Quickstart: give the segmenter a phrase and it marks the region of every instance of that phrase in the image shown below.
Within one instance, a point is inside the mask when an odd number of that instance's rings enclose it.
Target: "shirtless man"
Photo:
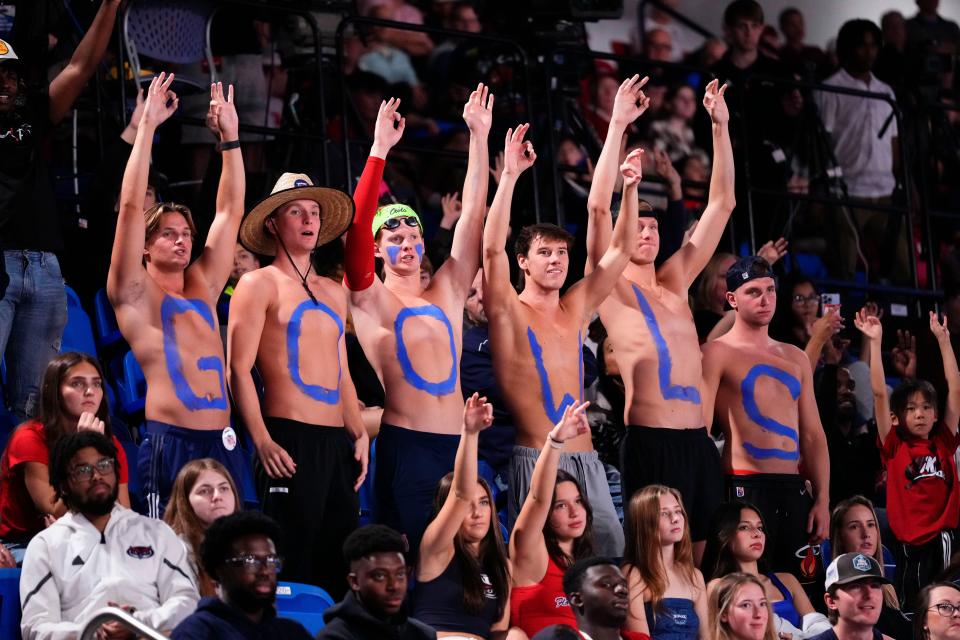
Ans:
[[[347,567],[340,554],[329,554],[330,549],[341,549],[344,539],[357,527],[359,506],[355,492],[363,481],[370,443],[361,418],[356,392],[348,370],[344,327],[347,314],[347,293],[338,281],[312,273],[311,255],[315,247],[338,240],[353,220],[354,204],[348,195],[337,190],[313,186],[307,175],[284,173],[269,196],[250,211],[240,229],[241,242],[258,254],[277,256],[271,265],[243,275],[235,289],[229,323],[227,349],[230,389],[258,453],[257,484],[262,510],[280,523],[287,533],[283,580],[320,585],[338,599],[345,593]],[[263,410],[252,374],[254,364],[264,383]]]
[[[215,215],[200,259],[190,264],[195,227],[188,207],[165,202],[143,211],[152,143],[157,127],[176,111],[177,97],[169,88],[174,76],[162,74],[151,82],[137,135],[123,179],[116,235],[106,289],[120,328],[143,370],[148,384],[145,411],[147,434],[140,449],[138,462],[150,517],[161,517],[174,479],[181,466],[191,459],[211,457],[225,464],[240,487],[250,475],[249,464],[230,423],[222,343],[216,319],[215,304],[231,272],[237,232],[243,215],[245,176],[238,140],[238,120],[231,86],[225,99],[221,84],[212,85],[208,126],[220,135],[223,163]]]
[[[523,228],[515,241],[517,260],[524,277],[524,290],[518,295],[511,282],[508,257],[505,251],[513,192],[521,173],[534,164],[536,156],[531,143],[523,140],[529,125],[521,125],[516,131],[508,130],[504,154],[504,167],[483,234],[483,305],[488,319],[495,376],[518,429],[510,467],[509,512],[513,523],[529,490],[531,477],[544,440],[561,418],[566,407],[583,402],[583,368],[582,351],[585,326],[621,276],[636,240],[638,202],[637,188],[641,175],[639,150],[630,153],[620,170],[624,176],[624,208],[617,222],[609,248],[593,272],[559,295],[567,274],[572,236],[553,224],[538,224]],[[615,557],[623,556],[623,530],[613,504],[603,464],[598,459],[589,432],[561,443],[565,451],[560,461],[560,468],[573,474],[588,497],[593,510],[595,540],[600,554]]]
[[[776,282],[768,262],[755,255],[738,260],[727,273],[727,301],[736,313],[733,328],[723,336],[703,346],[703,414],[713,416],[724,432],[723,466],[729,498],[746,500],[759,508],[767,524],[767,543],[774,570],[788,571],[799,577],[813,577],[801,571],[801,552],[807,544],[817,544],[825,538],[829,528],[829,462],[827,446],[814,395],[811,366],[808,358],[800,348],[770,339],[767,332],[776,306]],[[813,487],[813,498],[808,494],[798,468],[800,457]]]
[[[375,127],[374,142],[355,194],[356,218],[347,235],[346,284],[350,291],[351,308],[358,339],[385,388],[385,404],[377,444],[377,470],[375,484],[375,518],[406,534],[415,550],[431,512],[432,498],[439,480],[453,468],[464,404],[458,379],[464,304],[478,268],[489,169],[487,138],[492,120],[493,96],[480,84],[465,105],[463,116],[470,131],[469,159],[464,187],[462,215],[455,229],[451,254],[423,290],[419,272],[424,248],[422,226],[416,213],[407,205],[376,206],[386,154],[400,140],[406,123],[397,111],[399,99],[383,103]],[[384,259],[384,282],[374,276],[374,257]]]
[[[637,242],[626,269],[609,297],[600,305],[600,316],[612,342],[625,387],[627,429],[622,448],[622,485],[625,506],[633,493],[648,484],[660,483],[680,490],[689,515],[697,559],[701,556],[712,514],[722,501],[721,469],[717,450],[706,429],[700,398],[701,370],[697,332],[688,303],[688,290],[715,251],[735,204],[733,156],[727,126],[729,117],[722,88],[714,81],[707,86],[703,102],[712,120],[714,160],[708,203],[690,239],[656,270],[654,264],[659,247],[658,223],[647,203],[641,201]],[[587,271],[596,267],[610,243],[612,225],[610,208],[624,130],[645,111],[650,101],[641,91],[645,81],[634,75],[619,87],[606,141],[596,167],[588,203],[589,214]]]

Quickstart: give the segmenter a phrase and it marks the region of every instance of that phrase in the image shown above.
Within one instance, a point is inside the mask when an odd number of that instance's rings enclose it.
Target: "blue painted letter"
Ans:
[[[397,357],[406,381],[414,387],[437,397],[449,394],[456,390],[458,365],[453,329],[449,320],[441,309],[433,304],[424,306],[403,308],[397,315],[394,325]],[[431,382],[422,377],[415,371],[402,335],[403,326],[406,321],[414,316],[422,316],[431,317],[443,323],[447,329],[452,363],[449,377],[439,382]]]
[[[661,393],[664,399],[684,401],[699,405],[701,401],[700,393],[696,387],[671,384],[672,360],[668,346],[660,330],[656,316],[637,285],[633,284],[633,289],[641,311],[649,330],[658,354],[658,376]]]
[[[759,363],[750,369],[741,384],[741,390],[743,406],[748,417],[764,429],[791,439],[797,446],[794,451],[775,448],[764,448],[758,447],[748,442],[743,442],[743,448],[753,457],[757,459],[775,458],[794,461],[799,459],[799,440],[797,431],[790,427],[763,415],[760,411],[755,399],[755,388],[757,380],[761,377],[770,377],[785,385],[794,400],[798,399],[801,389],[801,384],[799,380],[789,373],[773,366]]]
[[[340,399],[340,392],[339,388],[342,372],[339,349],[337,349],[338,365],[337,387],[327,388],[319,385],[307,384],[302,378],[299,366],[299,358],[300,354],[299,343],[301,332],[301,326],[304,314],[309,311],[320,311],[330,316],[336,324],[339,330],[338,341],[344,332],[344,324],[333,310],[323,303],[304,300],[294,311],[287,326],[287,339],[288,369],[294,383],[304,394],[318,401],[333,405],[337,404]]]
[[[176,395],[186,408],[191,411],[212,409],[221,410],[227,409],[223,360],[216,356],[205,356],[197,360],[198,371],[216,371],[220,385],[220,396],[213,398],[198,396],[194,393],[186,378],[177,343],[174,321],[176,316],[191,312],[197,313],[209,326],[212,331],[216,332],[216,326],[211,312],[206,304],[201,300],[175,298],[169,295],[164,297],[161,306],[161,321],[164,351],[167,369]]]
[[[544,364],[542,349],[532,328],[528,327],[527,335],[540,383],[543,399],[543,407],[549,419],[555,424],[559,422],[568,406],[575,403],[575,399],[568,393],[564,394],[558,406],[554,406],[553,397],[549,379],[549,375]],[[583,351],[582,332],[578,332],[579,394],[580,401],[583,401]]]

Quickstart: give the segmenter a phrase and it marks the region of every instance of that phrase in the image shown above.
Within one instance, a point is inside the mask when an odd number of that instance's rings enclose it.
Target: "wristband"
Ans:
[[[548,436],[548,440],[551,447],[555,449],[562,449],[565,443],[554,438],[551,432]]]
[[[231,141],[217,143],[217,151],[219,152],[231,150],[240,148],[241,144],[239,139]]]

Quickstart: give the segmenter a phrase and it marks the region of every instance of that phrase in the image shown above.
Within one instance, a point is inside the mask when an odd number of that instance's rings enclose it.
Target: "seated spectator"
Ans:
[[[781,61],[793,72],[806,79],[816,79],[827,63],[827,58],[823,51],[818,47],[805,43],[805,22],[803,14],[800,10],[794,7],[788,7],[779,14],[779,28],[784,37],[784,41],[779,53]]]
[[[738,259],[735,255],[723,252],[717,252],[710,259],[700,276],[693,297],[693,313],[699,340],[702,345],[706,341],[708,335],[713,328],[723,317],[726,309],[726,293],[727,289],[726,274],[729,269]]]
[[[679,85],[668,90],[666,97],[666,117],[651,123],[651,133],[656,142],[656,148],[665,150],[671,162],[679,162],[682,158],[695,154],[705,154],[702,150],[695,146],[694,132],[691,124],[697,112],[697,101],[695,91],[688,85]]]
[[[693,548],[687,514],[678,491],[662,485],[649,485],[634,494],[629,503],[626,515],[626,542],[624,554],[624,571],[629,581],[630,603],[627,625],[628,630],[649,634],[652,639],[691,640],[704,636],[700,634],[701,621],[706,622],[706,590],[702,573],[694,565]]]
[[[418,25],[422,25],[424,21],[423,13],[415,6],[404,0],[366,0],[361,2],[361,15],[367,15],[374,18]],[[434,45],[428,34],[416,31],[400,29],[387,28],[381,30],[381,34],[385,41],[415,57],[429,55]]]
[[[590,432],[585,415],[586,404],[567,406],[561,420],[550,433],[538,458],[531,477],[529,491],[514,526],[510,542],[512,588],[510,598],[510,624],[532,636],[548,625],[563,624],[576,627],[576,619],[564,592],[564,570],[578,561],[593,555],[593,512],[574,475],[559,469],[562,442]]]
[[[191,578],[187,551],[183,543],[164,522],[142,516],[118,504],[117,450],[107,437],[91,430],[63,436],[50,453],[50,484],[69,512],[33,538],[26,551],[20,585],[22,615],[21,629],[24,639],[76,637],[92,613],[106,606],[117,606],[151,628],[166,633],[194,611],[199,595]],[[118,622],[108,622],[99,627],[98,638],[126,638]]]
[[[41,400],[37,418],[19,426],[13,433],[0,459],[0,542],[11,551],[18,564],[22,562],[27,543],[53,521],[67,513],[69,507],[56,498],[56,492],[49,482],[49,453],[64,436],[81,431],[96,431],[110,438],[117,452],[118,503],[129,508],[127,459],[118,440],[111,434],[108,402],[104,392],[104,379],[98,360],[86,354],[70,352],[55,357],[47,366],[41,386]]]
[[[584,115],[587,121],[592,128],[597,140],[602,142],[606,137],[613,111],[614,101],[620,86],[616,76],[611,72],[604,72],[594,79],[594,82],[590,83],[590,100]]]
[[[207,530],[200,550],[201,566],[218,585],[216,596],[202,598],[194,612],[174,629],[170,640],[243,640],[253,638],[260,640],[305,640],[311,637],[299,622],[277,616],[274,604],[281,561],[276,548],[281,532],[277,523],[258,511],[239,512],[219,518]]]
[[[849,553],[861,553],[875,558],[886,578],[882,539],[877,517],[872,503],[862,496],[855,496],[837,504],[831,515],[830,536],[830,549],[833,556]],[[893,585],[887,584],[883,586],[883,599],[882,610],[875,628],[895,638],[910,638],[910,622],[900,610],[899,598]]]
[[[877,640],[891,640],[889,636],[878,633],[875,627],[880,614],[883,595],[882,585],[890,583],[883,575],[881,567],[873,557],[858,553],[848,553],[837,556],[827,568],[825,581],[826,593],[824,597],[833,628],[816,636],[811,640],[856,640],[871,637]]]
[[[407,592],[409,571],[406,558],[407,543],[403,536],[387,526],[374,524],[361,527],[350,534],[344,542],[343,553],[349,568],[348,580],[350,590],[342,601],[324,613],[325,626],[318,636],[318,640],[380,640],[387,637],[396,640],[414,640],[435,639],[438,633],[418,619],[407,616],[404,605]]]
[[[770,329],[770,334],[774,339],[791,344],[805,351],[813,368],[817,368],[825,343],[843,328],[843,320],[837,308],[825,308],[823,315],[817,316],[820,309],[820,297],[811,280],[798,271],[793,271],[779,283],[780,294],[777,300],[777,308]]]
[[[646,6],[648,13],[645,22],[648,38],[651,31],[660,30],[668,36],[671,46],[668,57],[663,59],[670,62],[679,62],[688,54],[697,49],[703,42],[703,37],[673,18],[670,14],[654,4],[650,4]],[[680,0],[662,0],[660,3],[675,10],[680,6]],[[646,39],[643,44],[646,48]],[[641,3],[640,8],[645,7]]]
[[[765,587],[757,576],[750,574],[733,572],[717,580],[711,591],[708,606],[709,629],[712,629],[711,640],[777,640],[784,637],[775,630],[773,612],[766,597]]]
[[[948,390],[944,413],[939,421],[937,394],[932,385],[925,380],[905,380],[888,396],[881,351],[882,326],[877,316],[866,316],[862,311],[857,313],[856,326],[869,339],[871,388],[873,392],[881,455],[888,476],[886,502],[891,530],[900,543],[897,556],[897,588],[906,608],[912,608],[920,590],[944,570],[954,530],[960,521],[960,487],[957,482],[955,455],[960,443],[958,424],[960,420],[960,376],[945,319],[942,323],[936,313],[930,312],[930,328],[939,343]]]
[[[466,401],[462,432],[453,472],[444,476],[437,489],[434,502],[434,514],[422,537],[413,598],[413,615],[441,633],[475,639],[502,638],[506,634],[509,617],[509,568],[501,532],[496,518],[491,491],[486,482],[477,477],[478,434],[492,424],[492,406],[476,393]]]
[[[794,638],[806,638],[825,630],[830,626],[822,614],[816,613],[805,592],[796,577],[787,572],[769,572],[765,556],[766,546],[765,525],[762,516],[757,508],[746,502],[735,500],[723,505],[715,516],[713,535],[709,538],[702,567],[711,577],[707,590],[712,594],[722,578],[734,573],[743,573],[755,576],[764,589],[765,596],[775,615],[774,625],[778,632],[792,634]]]
[[[660,28],[654,28],[647,31],[643,40],[641,56],[652,62],[671,62],[677,59],[674,53],[674,47],[671,35],[667,30]]]
[[[201,596],[212,596],[216,594],[216,588],[209,575],[199,563],[201,544],[206,530],[217,519],[236,512],[242,508],[242,501],[232,477],[222,464],[210,457],[188,462],[179,472],[174,482],[169,503],[164,514],[164,520],[183,541],[187,548],[190,562]]]
[[[357,62],[358,69],[378,75],[390,85],[402,84],[407,86],[412,93],[412,106],[417,109],[425,108],[428,100],[428,96],[412,63],[411,56],[428,54],[433,45],[427,34],[377,26],[373,26],[370,32],[367,52],[361,55]],[[383,19],[390,19],[390,9],[382,6],[373,10],[372,17]],[[408,39],[407,34],[414,37]]]
[[[936,582],[924,588],[918,596],[916,609],[913,618],[913,638],[925,640],[948,640],[956,637],[957,633],[956,615],[960,608],[960,587],[951,582]]]

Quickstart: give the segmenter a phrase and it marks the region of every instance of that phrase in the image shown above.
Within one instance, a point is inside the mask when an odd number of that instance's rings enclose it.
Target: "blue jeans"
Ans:
[[[5,395],[7,405],[20,421],[36,414],[40,398],[40,385],[47,365],[59,352],[63,331],[67,318],[67,302],[64,282],[56,256],[49,252],[6,250],[4,254],[5,265],[10,281],[4,297],[0,302],[0,352],[5,355],[6,374]]]

